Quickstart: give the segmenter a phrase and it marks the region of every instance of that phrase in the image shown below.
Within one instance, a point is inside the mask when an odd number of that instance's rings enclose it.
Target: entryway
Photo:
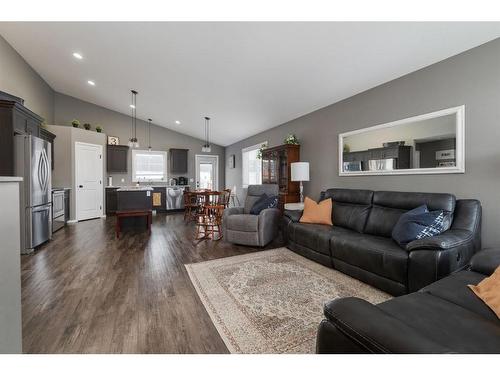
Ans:
[[[98,145],[78,142],[75,142],[75,189],[76,193],[75,198],[76,205],[75,209],[77,221],[102,217],[103,213],[103,187],[102,183],[103,169],[102,145]]]
[[[196,173],[196,188],[203,189],[218,190],[218,165],[219,159],[218,155],[195,155]]]

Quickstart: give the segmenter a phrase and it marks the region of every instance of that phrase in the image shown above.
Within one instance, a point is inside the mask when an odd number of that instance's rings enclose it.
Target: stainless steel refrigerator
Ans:
[[[15,162],[16,176],[23,177],[21,197],[21,234],[22,240],[21,253],[26,254],[33,252],[35,248],[50,239],[52,235],[52,219],[51,210],[52,206],[51,197],[51,144],[39,138],[29,135],[15,135]]]

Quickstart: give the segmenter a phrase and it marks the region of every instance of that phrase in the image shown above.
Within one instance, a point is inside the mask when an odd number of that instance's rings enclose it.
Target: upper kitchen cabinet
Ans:
[[[54,154],[54,140],[56,137],[55,135],[46,129],[40,126],[39,131],[39,138],[43,139],[51,143],[51,169],[54,170],[54,159],[55,161]]]
[[[171,148],[169,151],[170,167],[170,173],[177,173],[179,174],[188,172],[188,149],[175,149]]]
[[[0,92],[0,176],[14,176],[14,134],[30,134],[39,137],[39,127],[43,121],[41,117],[24,107],[22,99]]]
[[[128,151],[129,147],[125,145],[107,145],[107,172],[114,173],[127,173],[127,169]]]

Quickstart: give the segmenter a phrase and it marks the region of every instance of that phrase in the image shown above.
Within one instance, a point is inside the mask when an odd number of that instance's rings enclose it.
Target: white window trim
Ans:
[[[250,146],[242,149],[241,153],[242,155],[242,186],[243,188],[247,188],[248,186],[249,185],[244,183],[245,179],[244,174],[245,170],[244,165],[244,156],[243,158],[244,153],[257,150],[261,148],[262,146],[263,145],[268,146],[268,141],[264,141],[254,145]]]
[[[132,167],[132,182],[150,182],[167,181],[168,177],[167,172],[167,152],[163,151],[136,150],[132,150],[132,157],[131,161]],[[134,160],[137,153],[143,154],[146,153],[150,153],[156,155],[161,155],[163,156],[164,164],[164,176],[162,180],[155,180],[137,179],[136,176],[136,169]]]

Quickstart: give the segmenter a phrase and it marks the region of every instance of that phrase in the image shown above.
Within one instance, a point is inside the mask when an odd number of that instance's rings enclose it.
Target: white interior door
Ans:
[[[217,190],[219,189],[218,182],[218,155],[195,155],[196,169],[196,184],[197,188],[204,189]]]
[[[84,220],[101,217],[103,214],[103,188],[102,181],[103,169],[102,146],[98,145],[76,142],[75,145],[75,176],[76,198],[76,220]]]

